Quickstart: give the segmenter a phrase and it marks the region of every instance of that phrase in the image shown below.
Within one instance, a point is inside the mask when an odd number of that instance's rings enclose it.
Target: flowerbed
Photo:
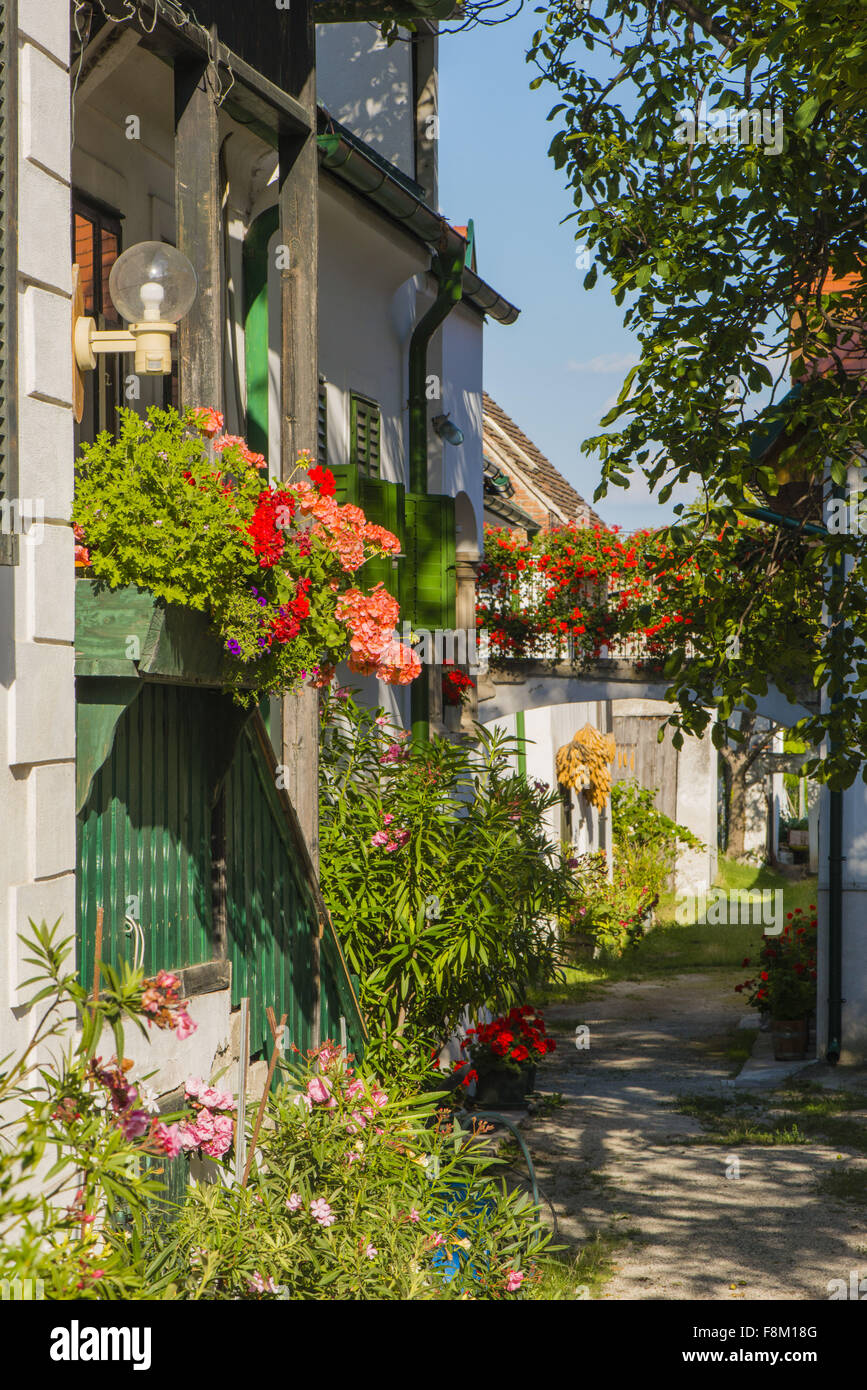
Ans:
[[[507,1191],[480,1135],[467,1135],[436,1109],[437,1095],[418,1096],[412,1082],[394,1089],[356,1071],[341,1048],[327,1041],[298,1065],[283,1064],[284,1081],[270,1100],[246,1187],[233,1182],[234,1096],[197,1076],[186,1083],[186,1110],[158,1116],[154,1096],[123,1059],[124,1024],[171,1029],[186,1037],[195,1027],[168,971],[146,981],[139,972],[102,965],[102,989],[94,1000],[64,967],[69,945],[43,924],[28,943],[38,988],[30,1004],[45,1006],[28,1047],[0,1073],[3,1144],[0,1148],[0,1279],[40,1280],[46,1297],[54,1300],[225,1299],[533,1298],[545,1296],[551,1240],[527,1194]],[[173,1213],[158,1176],[165,1159],[196,1150],[224,1180],[193,1183]],[[113,1031],[118,1053],[106,1064],[94,1052],[107,1027]]]
[[[294,477],[279,485],[269,482],[263,457],[250,451],[242,438],[220,433],[223,418],[212,410],[176,411],[151,408],[145,421],[131,410],[121,410],[118,438],[105,433],[83,450],[78,464],[74,510],[78,564],[113,588],[131,584],[150,591],[164,601],[207,612],[225,652],[227,686],[244,705],[308,681],[327,685],[338,661],[348,658],[350,669],[400,685],[411,682],[422,670],[417,655],[394,638],[400,607],[380,583],[366,593],[355,581],[367,560],[400,552],[398,537],[366,519],[361,508],[336,503],[334,476],[302,453]]]

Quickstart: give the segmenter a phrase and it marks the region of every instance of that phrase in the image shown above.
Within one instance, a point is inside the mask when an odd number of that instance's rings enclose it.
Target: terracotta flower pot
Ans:
[[[808,1037],[808,1021],[805,1017],[794,1020],[773,1019],[771,1024],[774,1058],[780,1061],[800,1060],[806,1057]]]

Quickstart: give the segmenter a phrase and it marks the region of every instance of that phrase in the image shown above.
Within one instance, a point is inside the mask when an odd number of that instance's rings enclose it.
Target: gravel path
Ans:
[[[731,1095],[732,1062],[723,1055],[726,1036],[743,1018],[744,1006],[731,988],[740,976],[718,970],[705,974],[680,976],[662,983],[617,983],[583,1006],[548,1006],[545,1016],[559,1046],[540,1071],[537,1087],[544,1092],[561,1092],[566,1103],[547,1116],[531,1116],[525,1131],[543,1190],[556,1210],[562,1240],[580,1242],[599,1231],[626,1238],[614,1253],[615,1274],[600,1296],[609,1299],[828,1299],[828,1281],[848,1277],[854,1268],[867,1277],[867,1209],[822,1197],[816,1189],[816,1177],[842,1163],[867,1168],[867,1157],[812,1141],[804,1146],[738,1146],[739,1178],[725,1176],[733,1157],[720,1145],[683,1143],[703,1131],[698,1121],[665,1107],[682,1095]],[[864,1073],[814,1067],[807,1074],[851,1089],[867,1087]],[[574,1030],[579,1023],[590,1026],[590,1050],[576,1050]]]

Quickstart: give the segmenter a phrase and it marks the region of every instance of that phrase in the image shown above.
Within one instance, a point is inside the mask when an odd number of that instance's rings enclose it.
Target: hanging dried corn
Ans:
[[[605,808],[610,792],[612,778],[609,767],[616,755],[616,744],[612,734],[604,735],[588,723],[574,735],[572,741],[558,750],[555,763],[559,785],[583,792],[592,805],[599,811]]]

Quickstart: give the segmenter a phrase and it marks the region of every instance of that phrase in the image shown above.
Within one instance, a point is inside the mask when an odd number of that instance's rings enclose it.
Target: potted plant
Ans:
[[[475,1099],[478,1106],[506,1108],[520,1106],[535,1084],[536,1064],[541,1057],[555,1049],[554,1040],[547,1036],[544,1020],[530,1005],[510,1009],[509,1013],[469,1029],[461,1045],[467,1056],[466,1061],[456,1063],[456,1070],[467,1068],[460,1080],[465,1086],[474,1080],[477,1084]]]
[[[816,918],[806,919],[801,908],[788,915],[783,933],[778,937],[766,938],[759,955],[760,970],[757,976],[735,987],[736,992],[750,991],[749,1002],[769,1018],[776,1060],[800,1060],[806,1055],[809,1033],[809,1020],[815,1007],[816,979]],[[747,957],[743,963],[748,966],[751,962]]]
[[[768,976],[768,997],[770,1009],[775,1060],[800,1060],[806,1056],[808,1039],[809,1017],[815,1005],[815,983],[800,943],[787,938],[781,944],[782,948]]]

